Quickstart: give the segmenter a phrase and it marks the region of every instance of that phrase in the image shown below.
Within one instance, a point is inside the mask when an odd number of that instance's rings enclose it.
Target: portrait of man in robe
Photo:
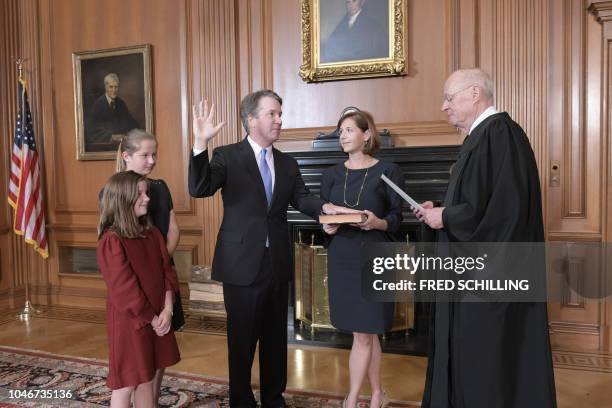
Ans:
[[[320,36],[321,40],[320,53],[320,64],[359,60],[364,60],[390,57],[389,36],[389,2],[378,0],[329,0],[320,2]]]
[[[77,159],[82,160],[111,160],[115,158],[116,152],[123,136],[133,129],[137,128],[152,132],[152,124],[151,89],[149,46],[144,45],[110,50],[90,51],[73,54],[75,77],[75,98],[77,102],[76,116],[77,122]]]

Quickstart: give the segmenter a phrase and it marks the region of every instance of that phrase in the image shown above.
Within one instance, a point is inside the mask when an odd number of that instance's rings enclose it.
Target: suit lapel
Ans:
[[[284,173],[281,167],[281,154],[278,150],[273,147],[272,151],[273,153],[274,160],[275,178],[274,182],[272,199],[270,207],[271,209],[274,204],[277,198],[281,183],[284,182]]]
[[[267,200],[262,178],[255,157],[253,150],[246,137],[240,144],[240,148],[242,160],[246,169],[258,191],[260,198],[264,202],[267,208]]]

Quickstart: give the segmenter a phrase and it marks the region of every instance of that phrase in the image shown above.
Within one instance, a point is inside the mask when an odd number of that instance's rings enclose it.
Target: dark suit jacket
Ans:
[[[260,269],[265,247],[266,237],[269,237],[270,251],[275,275],[282,281],[289,281],[293,274],[293,266],[291,260],[291,243],[288,236],[287,215],[288,204],[314,218],[318,216],[324,203],[320,198],[313,196],[305,186],[295,159],[273,148],[275,181],[271,207],[268,209],[264,187],[253,150],[246,138],[238,143],[219,147],[214,150],[212,159],[209,164],[208,150],[190,158],[188,182],[190,195],[194,197],[206,197],[212,195],[221,188],[224,210],[224,217],[218,234],[212,268],[212,279],[230,284],[246,286],[254,281]]]
[[[88,121],[86,125],[86,143],[97,143],[110,142],[112,134],[124,134],[133,129],[138,128],[142,128],[130,113],[126,104],[120,97],[115,97],[115,110],[111,109],[105,95],[103,95],[97,98],[91,108]]]

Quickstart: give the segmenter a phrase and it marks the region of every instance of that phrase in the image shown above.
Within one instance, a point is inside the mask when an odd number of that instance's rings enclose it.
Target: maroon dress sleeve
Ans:
[[[98,244],[97,251],[97,259],[107,287],[107,300],[114,308],[125,313],[137,323],[137,328],[144,327],[153,320],[155,313],[151,305],[143,292],[127,258],[125,249],[117,235],[111,232],[108,232],[103,235]]]

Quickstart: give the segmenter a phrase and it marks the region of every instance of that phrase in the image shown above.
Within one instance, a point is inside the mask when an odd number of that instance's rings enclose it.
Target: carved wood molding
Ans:
[[[96,233],[98,227],[94,224],[90,225],[65,224],[64,224],[52,224],[47,227],[48,230],[66,232],[77,232],[92,233]]]
[[[550,327],[553,333],[571,333],[587,335],[594,335],[596,336],[600,334],[601,329],[600,325],[596,324],[588,323],[573,322],[555,321],[550,321]]]
[[[604,29],[603,34],[605,39],[612,40],[612,1],[593,0],[589,6],[588,11],[602,24]]]
[[[605,166],[607,166],[605,194],[603,196],[605,200],[604,209],[606,212],[605,240],[609,242],[612,237],[612,187],[609,185],[612,180],[612,165],[610,164],[612,159],[612,107],[611,103],[612,93],[612,39],[607,41],[607,56],[606,67],[604,71],[603,89],[607,89],[605,96],[606,104],[602,112],[602,125],[603,123],[602,133],[607,143],[607,154],[605,162]],[[608,334],[610,343],[610,348],[612,351],[612,326]],[[609,311],[610,320],[612,320],[612,302],[609,302]]]
[[[563,177],[565,181],[563,185],[562,218],[586,218],[586,207],[587,145],[585,123],[586,78],[585,73],[586,60],[585,56],[586,40],[586,25],[587,11],[582,7],[576,7],[576,2],[571,0],[565,0],[563,8],[565,29],[563,46],[565,56],[563,66],[564,71],[563,136]]]
[[[598,242],[602,241],[602,236],[600,233],[578,232],[554,231],[549,231],[547,235],[547,241],[556,241],[579,242]]]
[[[460,0],[446,0],[446,18],[448,22],[446,34],[449,46],[448,57],[448,62],[447,75],[460,68],[461,39],[460,24]]]
[[[435,135],[459,135],[457,129],[444,121],[421,121],[415,122],[391,123],[392,124],[381,123],[376,125],[379,130],[388,129],[392,137],[401,137]],[[315,139],[319,133],[328,133],[334,130],[334,127],[315,127],[311,128],[305,128],[283,129],[281,138],[278,142],[301,141],[311,141]]]
[[[75,297],[97,298],[102,299],[106,299],[106,289],[101,289],[89,287],[73,287],[57,286],[53,286],[54,294]],[[97,279],[102,280],[101,274]],[[75,278],[82,277],[77,275]],[[91,279],[88,276],[87,279]],[[95,276],[92,278],[96,278]]]

